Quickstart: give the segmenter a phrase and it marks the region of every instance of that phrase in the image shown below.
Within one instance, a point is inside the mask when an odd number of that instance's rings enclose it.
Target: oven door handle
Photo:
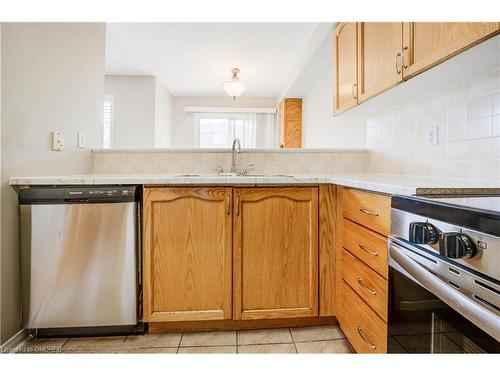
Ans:
[[[426,289],[480,328],[500,342],[500,319],[494,314],[483,308],[453,288],[420,265],[405,253],[407,250],[391,241],[390,243],[389,252],[391,258]]]

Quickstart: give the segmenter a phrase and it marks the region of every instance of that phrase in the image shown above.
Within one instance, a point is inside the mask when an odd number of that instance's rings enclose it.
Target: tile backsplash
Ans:
[[[374,173],[381,173],[426,176],[439,176],[478,180],[500,180],[500,68],[481,75],[403,104],[389,108],[379,115],[367,119],[367,145],[369,151],[367,171]],[[438,145],[428,145],[428,128],[438,128]]]
[[[231,151],[199,150],[172,150],[94,150],[92,154],[93,158],[93,173],[104,174],[133,173],[143,174],[147,173],[158,174],[188,174],[192,173],[205,174],[215,173],[217,166],[221,166],[225,172],[229,172],[231,164]],[[367,156],[366,150],[313,150],[304,149],[300,150],[245,150],[236,155],[236,163],[238,171],[252,163],[251,173],[298,174],[318,173],[322,174],[335,173],[361,173],[366,172]]]

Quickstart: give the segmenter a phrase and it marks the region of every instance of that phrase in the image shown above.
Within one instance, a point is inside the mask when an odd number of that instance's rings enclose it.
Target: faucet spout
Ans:
[[[232,160],[230,173],[236,173],[235,158],[235,153],[240,153],[241,151],[241,144],[239,139],[237,138],[236,137],[233,141],[232,146]]]

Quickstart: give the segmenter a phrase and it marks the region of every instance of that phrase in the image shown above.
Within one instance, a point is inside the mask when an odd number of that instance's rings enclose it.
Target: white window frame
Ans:
[[[102,144],[103,148],[112,148],[113,146],[114,123],[114,109],[115,105],[114,100],[114,95],[108,94],[110,95],[104,95],[103,105],[104,107],[104,102],[110,102],[110,133],[109,131],[110,140],[109,145],[106,146],[104,143],[104,113],[103,113],[102,134]]]
[[[194,116],[195,138],[194,143],[196,148],[200,148],[200,119],[218,119],[241,120],[248,120],[251,113],[218,113],[212,112],[200,113],[196,112]],[[231,127],[229,136],[231,141],[234,139],[234,127]],[[256,132],[254,132],[253,136],[256,137]],[[254,145],[256,142],[256,138],[253,141]]]

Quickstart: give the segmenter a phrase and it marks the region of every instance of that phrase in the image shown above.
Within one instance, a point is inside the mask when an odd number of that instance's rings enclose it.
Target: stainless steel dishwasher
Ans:
[[[103,331],[113,333],[112,329],[137,326],[140,310],[140,295],[139,209],[138,188],[134,186],[101,186],[97,187],[34,187],[22,190],[19,194],[21,233],[23,314],[25,328],[36,329],[59,329],[86,334],[93,332],[90,327],[109,327]]]

